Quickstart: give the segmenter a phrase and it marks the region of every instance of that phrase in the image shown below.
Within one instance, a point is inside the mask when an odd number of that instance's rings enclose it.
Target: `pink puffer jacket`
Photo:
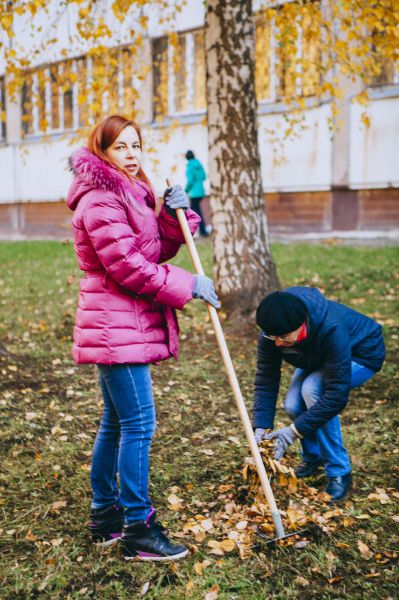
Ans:
[[[155,214],[155,199],[149,188],[142,182],[131,183],[117,169],[103,161],[84,147],[73,154],[71,164],[75,177],[67,197],[68,206],[75,212],[72,220],[75,248],[79,265],[85,274],[80,283],[80,294],[74,329],[73,358],[78,363],[112,364],[157,362],[178,354],[178,326],[174,308],[180,309],[191,299],[194,282],[194,275],[176,266],[160,263],[174,256],[184,240],[178,221],[163,208],[157,218]],[[186,214],[192,233],[198,228],[199,216],[188,209]]]

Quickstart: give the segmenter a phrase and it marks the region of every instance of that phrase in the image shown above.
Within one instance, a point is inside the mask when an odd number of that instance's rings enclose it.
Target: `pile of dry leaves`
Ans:
[[[216,501],[206,504],[198,501],[190,505],[176,495],[183,490],[176,487],[171,488],[172,493],[168,499],[170,510],[180,511],[180,517],[184,524],[181,531],[173,535],[187,540],[188,535],[194,540],[190,547],[194,551],[205,545],[207,553],[219,556],[238,550],[242,559],[250,558],[255,546],[259,545],[265,537],[275,538],[274,527],[269,508],[263,493],[252,457],[246,457],[243,472],[244,483],[247,489],[246,504],[240,504],[237,500],[237,490],[232,484],[226,483],[218,486]],[[349,499],[339,506],[329,503],[329,495],[297,479],[290,463],[292,459],[288,455],[279,462],[272,458],[273,452],[272,441],[262,445],[261,451],[281,515],[286,533],[299,532],[277,543],[281,545],[301,548],[306,547],[317,533],[331,534],[342,528],[350,527],[358,520],[372,519],[373,509],[363,512],[360,505],[354,506],[354,501]],[[388,490],[378,488],[365,499],[383,504],[391,502],[390,496],[399,496],[393,488]],[[359,550],[367,554],[371,550],[365,544]],[[196,562],[196,568],[200,570],[208,565]],[[221,502],[224,507],[220,510],[215,509]]]

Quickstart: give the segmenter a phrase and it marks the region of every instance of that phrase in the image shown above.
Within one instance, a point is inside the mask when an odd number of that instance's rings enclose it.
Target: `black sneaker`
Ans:
[[[116,543],[121,537],[123,525],[123,510],[121,506],[117,505],[112,505],[102,509],[91,509],[90,514],[90,518],[89,529],[92,535],[93,541],[103,546],[107,546]]]
[[[156,513],[153,508],[147,520],[137,522],[130,525],[125,525],[122,532],[121,543],[122,552],[125,560],[163,561],[172,560],[177,560],[186,556],[189,551],[184,545],[174,545],[167,537],[164,533],[164,528],[160,523],[156,521]]]
[[[325,492],[330,495],[330,503],[336,502],[344,499],[352,487],[352,479],[351,472],[343,476],[329,477],[327,487],[325,488]]]
[[[298,479],[305,478],[309,477],[317,473],[320,467],[322,467],[324,463],[321,460],[315,463],[303,462],[295,469],[295,474]]]

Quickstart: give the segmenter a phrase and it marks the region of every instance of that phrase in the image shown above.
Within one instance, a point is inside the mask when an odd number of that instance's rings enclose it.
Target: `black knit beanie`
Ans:
[[[256,312],[256,324],[267,334],[277,336],[286,334],[294,331],[300,327],[305,321],[307,316],[307,311],[303,302],[294,295],[287,292],[276,291],[269,294],[260,302]]]

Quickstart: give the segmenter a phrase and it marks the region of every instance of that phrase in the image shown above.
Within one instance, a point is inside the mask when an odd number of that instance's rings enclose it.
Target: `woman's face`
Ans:
[[[104,151],[109,160],[116,166],[130,176],[136,176],[141,166],[141,162],[142,152],[138,135],[134,127],[130,126],[126,126],[112,144]]]

